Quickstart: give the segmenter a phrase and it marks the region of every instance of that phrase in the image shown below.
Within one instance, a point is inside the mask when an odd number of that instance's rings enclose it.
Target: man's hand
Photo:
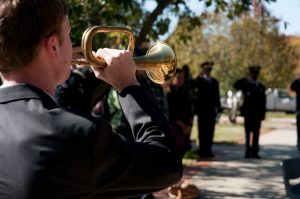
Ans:
[[[132,85],[139,85],[139,83],[138,83],[135,75],[136,69],[134,61],[132,57],[132,53],[128,51],[104,48],[105,49],[98,49],[96,56],[101,58],[104,59],[107,64],[108,65],[104,68],[100,68],[92,66],[92,68],[94,72],[96,77],[103,80],[110,84],[119,92],[121,92],[124,88],[129,86]]]

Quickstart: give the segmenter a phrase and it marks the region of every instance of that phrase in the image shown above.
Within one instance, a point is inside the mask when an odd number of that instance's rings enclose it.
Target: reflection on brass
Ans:
[[[177,63],[175,54],[171,47],[165,43],[159,42],[151,46],[147,51],[146,55],[137,57],[133,57],[136,65],[136,70],[146,70],[147,75],[153,82],[161,84],[168,80],[172,78],[176,70]],[[126,28],[116,27],[107,27],[94,26],[87,28],[83,34],[81,44],[81,48],[85,58],[85,60],[72,60],[72,64],[85,65],[92,65],[98,67],[106,67],[106,63],[104,59],[94,56],[92,49],[92,44],[94,36],[98,33],[115,32],[119,32],[124,33],[128,36],[129,40],[129,44],[127,50],[134,52],[134,38],[133,33],[130,29]]]

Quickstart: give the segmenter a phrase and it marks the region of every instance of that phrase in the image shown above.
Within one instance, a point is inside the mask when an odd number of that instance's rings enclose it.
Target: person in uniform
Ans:
[[[196,79],[194,84],[196,90],[197,96],[195,102],[195,113],[198,118],[198,131],[199,145],[199,149],[198,153],[200,158],[212,158],[216,156],[212,153],[212,149],[214,134],[215,126],[217,118],[221,110],[220,105],[219,83],[217,79],[216,79],[211,76],[211,72],[213,68],[214,62],[205,62],[200,65],[202,69],[201,73],[199,75]]]
[[[295,79],[291,82],[290,89],[296,93],[296,116],[297,132],[297,146],[299,153],[300,151],[300,79],[299,77]]]
[[[261,123],[265,118],[266,108],[266,102],[265,87],[258,79],[261,66],[250,66],[248,76],[238,80],[234,84],[234,88],[237,90],[241,90],[243,94],[243,103],[240,109],[241,116],[245,117],[244,118],[245,138],[245,144],[246,148],[245,153],[245,158],[260,158],[259,153],[258,155],[259,149],[259,139]],[[252,139],[250,139],[251,131],[253,134]],[[249,142],[252,140],[252,143]]]

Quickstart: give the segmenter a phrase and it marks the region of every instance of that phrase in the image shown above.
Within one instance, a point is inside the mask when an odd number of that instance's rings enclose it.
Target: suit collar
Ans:
[[[19,84],[17,85],[16,85],[5,87],[0,88],[0,104],[9,102],[14,101],[30,99],[37,99],[43,101],[44,104],[52,108],[57,107],[57,105],[53,98],[49,95],[40,89],[34,86],[27,84]]]

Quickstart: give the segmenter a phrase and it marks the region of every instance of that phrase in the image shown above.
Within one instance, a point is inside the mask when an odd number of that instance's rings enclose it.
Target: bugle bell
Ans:
[[[147,75],[153,82],[161,84],[168,80],[172,78],[176,70],[177,63],[176,56],[174,52],[170,46],[163,42],[158,42],[151,46],[147,51],[146,55],[137,57],[133,57],[136,65],[136,70],[146,70]],[[94,26],[87,28],[83,34],[81,44],[81,48],[85,58],[84,60],[72,60],[72,64],[87,65],[92,65],[98,67],[106,67],[106,63],[105,60],[94,56],[92,49],[92,44],[94,36],[98,33],[113,32],[119,32],[124,33],[128,36],[129,40],[129,44],[127,50],[134,52],[134,38],[133,33],[130,29],[126,28],[118,27],[109,27]]]

